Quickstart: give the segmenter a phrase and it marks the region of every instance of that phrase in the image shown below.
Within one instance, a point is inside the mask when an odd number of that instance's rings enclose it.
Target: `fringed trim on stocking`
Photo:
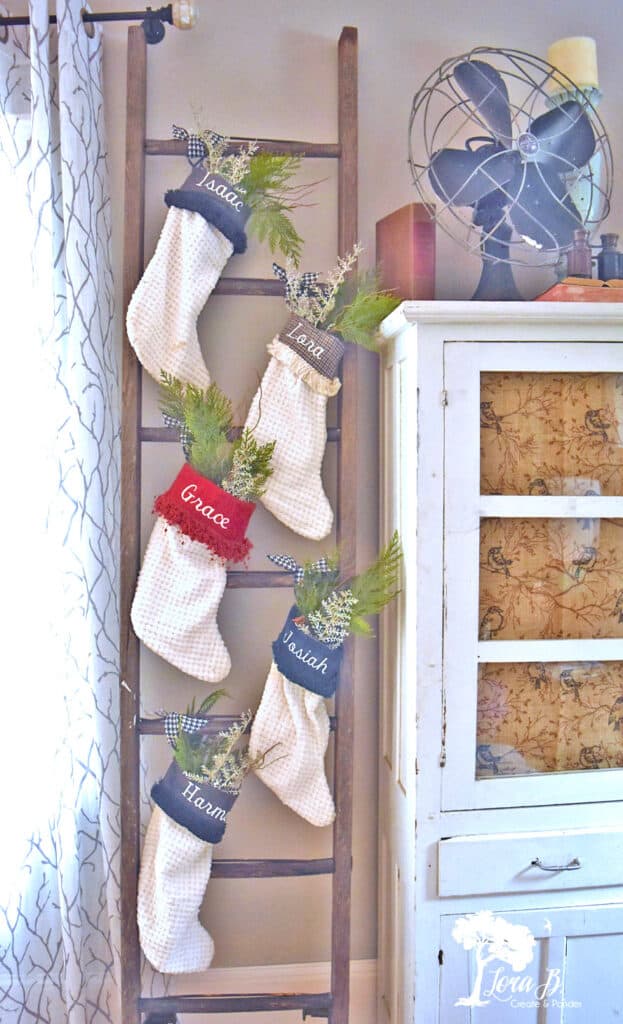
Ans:
[[[188,465],[185,465],[169,489],[156,499],[153,510],[170,524],[178,527],[183,534],[205,545],[221,558],[235,562],[243,561],[248,555],[252,547],[251,541],[244,535],[255,507],[254,503],[241,500],[226,492]]]
[[[300,356],[289,347],[279,340],[277,335],[267,346],[268,352],[289,369],[298,378],[302,380],[316,393],[330,397],[334,396],[339,392],[341,385],[339,378],[328,379],[311,366]]]

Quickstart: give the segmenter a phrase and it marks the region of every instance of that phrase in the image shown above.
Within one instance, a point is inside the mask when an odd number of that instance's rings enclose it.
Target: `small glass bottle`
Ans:
[[[623,272],[623,254],[617,250],[618,238],[618,234],[612,233],[607,233],[600,236],[602,249],[597,258],[598,273],[598,277],[602,280],[606,281],[615,278],[620,278]]]
[[[592,251],[588,240],[590,235],[587,230],[582,228],[574,230],[574,240],[572,246],[568,251],[567,256],[567,274],[573,277],[592,278]]]

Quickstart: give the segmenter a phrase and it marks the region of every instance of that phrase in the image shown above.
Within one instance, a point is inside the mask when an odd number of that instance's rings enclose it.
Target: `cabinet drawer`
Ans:
[[[439,843],[439,896],[451,896],[560,890],[623,885],[623,826],[597,829],[567,830],[465,836],[443,839]],[[561,867],[577,860],[580,866],[574,870],[545,870],[531,863],[537,859],[546,867]]]

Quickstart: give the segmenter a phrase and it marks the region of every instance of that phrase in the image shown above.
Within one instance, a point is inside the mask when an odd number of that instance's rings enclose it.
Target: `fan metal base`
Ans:
[[[517,288],[514,280],[511,266],[504,262],[493,262],[489,260],[484,260],[480,280],[477,288],[473,295],[471,300],[486,301],[525,301]]]

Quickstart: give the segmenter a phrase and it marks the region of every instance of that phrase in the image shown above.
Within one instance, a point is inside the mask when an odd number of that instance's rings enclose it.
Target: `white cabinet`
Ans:
[[[512,1021],[585,1024],[623,1019],[623,310],[617,304],[405,303],[384,323],[381,383],[382,423],[382,526],[384,539],[399,528],[405,553],[403,593],[383,616],[380,751],[379,1024],[505,1024]]]

